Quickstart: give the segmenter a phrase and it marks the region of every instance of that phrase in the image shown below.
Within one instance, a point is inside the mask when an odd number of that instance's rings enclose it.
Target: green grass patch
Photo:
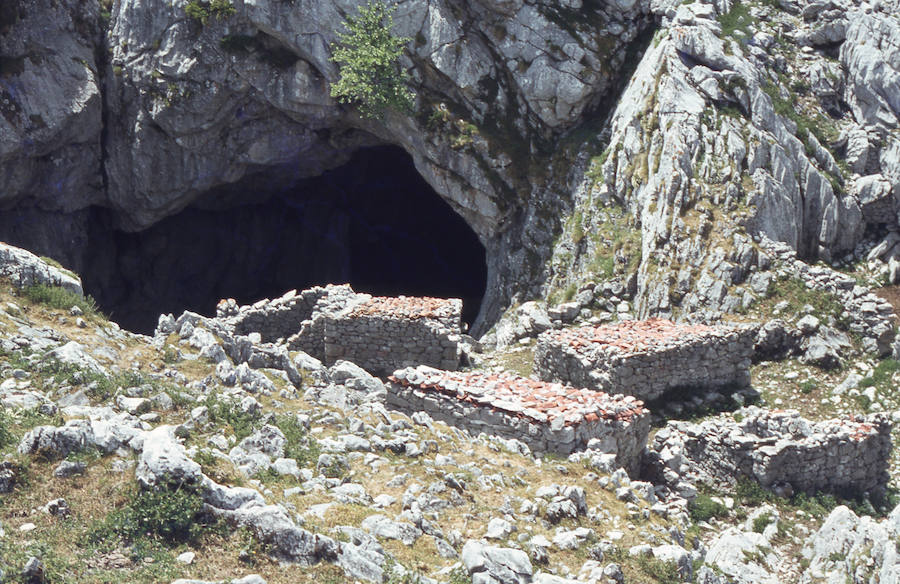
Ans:
[[[295,459],[300,467],[306,467],[315,465],[321,452],[318,442],[311,436],[295,415],[289,414],[276,416],[274,425],[280,429],[286,438],[285,449],[285,457]]]
[[[752,528],[753,532],[762,534],[768,525],[773,522],[774,518],[770,512],[766,512],[761,514],[754,519],[752,523]]]
[[[893,374],[900,369],[900,361],[893,359],[885,359],[877,364],[872,373],[872,375],[867,377],[860,381],[859,385],[861,388],[874,387],[883,387],[891,383]]]
[[[259,415],[242,411],[237,403],[221,400],[212,395],[205,400],[204,404],[208,409],[209,420],[213,424],[219,426],[224,426],[232,432],[237,440],[239,441],[250,435],[254,430]]]
[[[36,304],[41,304],[55,309],[68,310],[76,306],[88,317],[105,321],[107,317],[100,312],[95,301],[90,295],[82,296],[61,287],[39,284],[27,287],[23,291],[24,297]]]
[[[769,291],[769,298],[777,302],[784,301],[788,303],[787,310],[792,313],[798,314],[804,306],[809,305],[813,308],[813,314],[821,318],[830,316],[834,318],[838,327],[846,330],[848,325],[846,318],[842,317],[844,310],[843,305],[837,297],[827,292],[808,288],[804,282],[798,278],[792,277],[783,277],[775,280],[772,284]]]
[[[719,20],[722,30],[722,37],[734,37],[739,33],[744,36],[750,36],[752,27],[755,22],[755,20],[750,13],[749,5],[736,0],[728,12],[719,16]]]
[[[142,490],[135,487],[124,507],[111,511],[107,516],[92,527],[89,532],[89,539],[92,543],[112,549],[119,543],[131,544],[146,538],[151,538],[169,545],[184,543],[197,543],[202,536],[219,528],[217,521],[211,518],[205,510],[201,497],[196,493],[187,489],[171,490]]]
[[[722,504],[714,500],[709,496],[704,494],[700,494],[688,503],[688,511],[693,522],[707,521],[713,518],[721,518],[728,515],[728,509]]]

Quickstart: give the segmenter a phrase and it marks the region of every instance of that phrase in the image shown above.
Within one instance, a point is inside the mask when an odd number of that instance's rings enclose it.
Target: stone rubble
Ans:
[[[648,402],[658,399],[671,390],[685,388],[741,388],[749,385],[749,368],[755,334],[754,327],[735,327],[680,324],[661,319],[650,319],[643,321],[625,321],[614,325],[586,326],[546,332],[539,335],[534,355],[535,370],[543,380],[557,380],[573,385],[607,392],[633,395]]]
[[[636,471],[649,430],[649,415],[640,401],[628,396],[612,396],[599,392],[553,383],[542,382],[507,374],[454,373],[421,366],[396,371],[389,379],[387,404],[407,412],[424,411],[434,418],[476,433],[481,432],[521,440],[534,451],[566,454],[585,448],[613,454],[618,465]]]

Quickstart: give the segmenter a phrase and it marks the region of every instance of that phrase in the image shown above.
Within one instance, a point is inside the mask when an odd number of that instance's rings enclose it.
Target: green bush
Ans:
[[[338,34],[339,43],[332,46],[333,54],[332,59],[339,67],[339,80],[331,87],[331,95],[343,103],[358,103],[362,116],[379,119],[387,108],[407,112],[412,110],[414,94],[405,86],[409,76],[399,68],[399,59],[409,39],[395,37],[392,33],[394,7],[388,7],[382,1],[373,1],[364,6],[360,6],[358,17],[348,17],[345,24],[347,32]]]
[[[688,511],[693,522],[707,521],[714,517],[725,517],[728,513],[727,508],[722,504],[713,500],[709,495],[700,494],[688,504]]]
[[[660,584],[681,584],[683,580],[679,573],[677,565],[673,562],[668,562],[657,559],[651,556],[638,556],[637,561],[637,566],[644,574]]]
[[[226,18],[236,13],[235,8],[230,0],[212,0],[210,3],[203,0],[191,0],[185,7],[185,14],[190,18],[205,25],[211,15],[217,18]]]
[[[284,457],[295,459],[300,467],[315,465],[321,452],[318,444],[300,423],[295,415],[287,414],[276,417],[275,426],[279,428],[285,436],[286,440]]]
[[[62,310],[68,310],[74,306],[79,307],[86,316],[105,318],[99,311],[96,302],[90,295],[82,296],[61,287],[39,284],[24,288],[23,295],[31,302]]]
[[[768,525],[773,522],[773,515],[769,512],[765,512],[756,517],[753,521],[752,526],[752,531],[756,533],[763,533]]]
[[[202,500],[198,494],[187,490],[136,490],[125,506],[112,512],[101,522],[93,527],[90,532],[90,539],[95,543],[106,543],[113,546],[118,539],[130,543],[146,537],[158,538],[169,544],[194,542],[213,527],[207,521]]]
[[[743,505],[750,506],[756,506],[766,502],[774,501],[775,495],[763,487],[757,482],[748,478],[741,478],[737,483],[735,490],[736,497]]]
[[[220,401],[213,396],[209,396],[204,403],[207,407],[210,422],[215,425],[226,425],[230,427],[236,439],[241,440],[247,437],[253,432],[257,416],[247,412],[242,411],[236,403],[224,401]]]

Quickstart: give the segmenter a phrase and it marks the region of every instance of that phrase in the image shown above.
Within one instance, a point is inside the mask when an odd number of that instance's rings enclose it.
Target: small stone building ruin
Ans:
[[[691,491],[696,484],[703,483],[719,487],[731,486],[742,477],[758,481],[764,488],[787,483],[796,491],[812,492],[823,491],[841,494],[883,494],[887,484],[891,446],[891,424],[887,416],[879,414],[862,417],[848,417],[816,422],[805,420],[796,410],[772,411],[751,407],[740,410],[741,422],[726,414],[699,424],[672,421],[657,433],[648,448],[644,464],[644,474],[654,482],[667,484],[677,491]]]
[[[534,368],[541,379],[560,382],[610,393],[632,395],[647,401],[656,400],[671,390],[683,388],[698,388],[747,387],[750,381],[749,369],[755,335],[754,327],[713,326],[676,323],[665,319],[652,318],[647,320],[624,321],[613,325],[590,326],[548,331],[539,335],[534,356]]]
[[[536,451],[557,453],[566,455],[576,450],[588,448],[616,455],[616,462],[631,473],[637,471],[650,428],[650,417],[642,402],[630,396],[611,396],[600,392],[533,380],[507,373],[491,374],[441,371],[427,366],[398,370],[389,378],[387,404],[405,412],[425,411],[433,418],[476,433],[481,432],[520,440]]]
[[[291,291],[279,298],[260,301],[250,306],[239,306],[232,300],[222,300],[217,308],[217,318],[231,327],[237,335],[259,334],[263,342],[284,341],[290,350],[301,350],[330,365],[341,359],[352,361],[373,374],[386,375],[399,368],[423,364],[454,371],[459,365],[458,343],[462,332],[462,301],[458,299],[443,299],[427,297],[380,297],[354,292],[349,285],[330,285],[305,290],[301,292]]]

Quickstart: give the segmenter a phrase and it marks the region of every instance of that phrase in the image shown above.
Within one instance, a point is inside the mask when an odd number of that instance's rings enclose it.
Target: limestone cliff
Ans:
[[[639,313],[734,312],[752,300],[740,286],[751,273],[769,265],[757,246],[761,236],[787,243],[804,259],[840,260],[864,241],[896,230],[900,183],[900,47],[897,2],[673,2],[661,0],[597,0],[473,2],[408,0],[397,5],[395,34],[411,39],[403,63],[417,95],[413,114],[390,113],[381,121],[368,120],[330,98],[329,88],[339,72],[330,58],[333,44],[358,2],[321,0],[233,0],[234,14],[213,15],[204,22],[188,17],[186,0],[116,0],[107,11],[91,2],[13,3],[0,24],[0,105],[0,171],[5,179],[0,198],[11,210],[0,221],[0,237],[11,237],[80,268],[91,250],[84,244],[92,206],[106,207],[119,227],[137,231],[178,212],[218,186],[256,180],[288,182],[342,165],[357,148],[378,144],[397,144],[411,154],[418,170],[477,234],[487,250],[488,288],[477,329],[483,331],[510,305],[531,299],[574,295],[581,285],[616,279],[636,296]],[[900,252],[892,239],[880,255],[886,261]]]

